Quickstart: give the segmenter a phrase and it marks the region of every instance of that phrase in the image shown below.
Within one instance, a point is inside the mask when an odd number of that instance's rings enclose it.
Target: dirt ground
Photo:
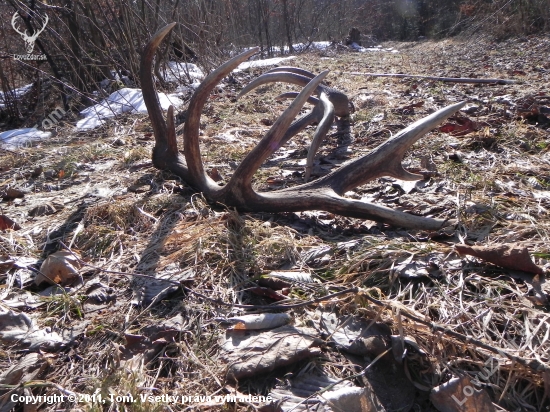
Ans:
[[[122,115],[91,132],[75,132],[71,112],[56,127],[55,136],[32,147],[0,151],[1,214],[16,222],[21,229],[0,231],[0,410],[148,411],[191,410],[307,410],[352,410],[328,396],[330,384],[344,391],[360,387],[374,410],[401,411],[550,411],[550,287],[544,278],[550,266],[550,154],[550,37],[528,37],[499,43],[482,40],[384,44],[399,52],[355,53],[336,48],[299,55],[289,64],[317,73],[329,69],[328,85],[346,93],[354,105],[349,135],[332,128],[315,159],[313,177],[323,176],[350,159],[365,154],[411,123],[447,105],[468,100],[462,112],[418,141],[402,160],[406,169],[423,174],[426,179],[411,183],[389,178],[379,178],[345,195],[422,216],[456,220],[456,224],[436,232],[403,229],[319,211],[295,213],[240,213],[220,205],[212,205],[178,178],[153,168],[150,158],[154,140],[148,115]],[[267,69],[252,69],[225,80],[207,102],[201,118],[201,148],[206,171],[221,184],[228,181],[241,158],[257,143],[289,103],[274,98],[298,87],[280,84],[263,86],[236,101],[241,88]],[[314,129],[310,127],[274,154],[254,177],[257,191],[270,191],[302,183],[305,157]],[[414,74],[427,76],[514,79],[516,84],[461,84],[422,79],[371,77],[353,72]],[[38,282],[45,257],[57,251],[65,251],[50,265],[66,284],[61,287]],[[64,395],[49,405],[46,397],[33,407],[11,402],[13,396]],[[244,314],[264,314],[261,330],[250,330]],[[279,402],[270,408],[245,396],[271,396]],[[489,258],[486,248],[477,254],[464,246],[487,246],[497,257]],[[185,108],[176,114],[178,133],[185,118]]]

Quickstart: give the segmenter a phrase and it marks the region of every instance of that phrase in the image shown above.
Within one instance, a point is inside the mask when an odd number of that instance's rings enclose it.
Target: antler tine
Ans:
[[[321,120],[323,116],[323,112],[321,104],[317,104],[314,108],[299,118],[292,122],[281,141],[280,146],[284,145],[294,136],[302,131],[308,126],[312,124],[317,123]]]
[[[395,210],[379,205],[375,205],[370,203],[338,196],[334,195],[327,202],[326,210],[332,213],[339,214],[345,216],[372,220],[389,224],[393,226],[408,228],[414,228],[428,230],[438,230],[444,227],[455,223],[453,220],[437,219],[418,216]]]
[[[462,108],[467,102],[460,102],[441,109],[407,127],[369,153],[344,165],[335,171],[314,183],[327,184],[337,193],[341,194],[378,177],[389,176],[403,180],[411,181],[423,179],[421,175],[411,173],[405,170],[401,162],[405,153],[415,142],[432,129]]]
[[[304,87],[310,82],[311,78],[299,74],[288,72],[275,72],[273,73],[265,73],[255,79],[243,88],[236,98],[239,98],[246,94],[250,91],[262,85],[267,83],[282,82],[295,84]],[[317,92],[320,93],[321,89]]]
[[[243,160],[236,170],[225,188],[240,200],[244,200],[243,196],[243,192],[248,192],[248,196],[252,193],[251,182],[252,176],[265,160],[280,147],[285,134],[293,119],[298,113],[306,102],[308,97],[313,93],[328,73],[328,70],[318,75],[307,84],[297,97],[283,113],[257,145]]]
[[[305,86],[311,79],[308,77],[300,74],[289,72],[268,72],[255,79],[242,89],[237,98],[242,96],[257,87],[267,83],[278,82],[282,82],[294,84],[301,86]],[[344,93],[321,84],[317,88],[315,92],[318,95],[323,92],[327,94],[332,103],[334,104],[336,116],[341,117],[349,116],[349,100]]]
[[[287,66],[281,66],[269,70],[265,73],[282,72],[289,72],[301,75],[307,77],[311,79],[315,77],[315,74],[311,72],[304,69],[295,67]]]
[[[184,154],[191,174],[195,177],[196,181],[195,186],[208,193],[220,190],[220,187],[204,173],[199,144],[199,135],[200,119],[204,105],[206,102],[210,93],[213,89],[221,80],[241,63],[260,50],[258,46],[242,53],[228,61],[208,75],[196,90],[190,101],[187,117],[184,128]]]
[[[152,61],[159,46],[162,41],[170,32],[177,23],[171,23],[157,31],[144,49],[141,60],[140,71],[140,78],[143,94],[144,101],[148,111],[151,121],[155,138],[155,148],[172,149],[174,145],[168,141],[167,127],[163,116],[159,100],[155,89],[151,72]],[[177,146],[176,151],[170,150],[166,150],[166,155],[177,156]]]
[[[320,104],[323,110],[323,116],[318,125],[314,134],[308,153],[306,163],[304,181],[306,182],[309,180],[315,155],[322,141],[328,132],[334,120],[334,106],[324,91],[320,96]]]
[[[299,92],[285,92],[276,97],[275,100],[288,99],[294,99],[298,96]],[[317,105],[319,103],[319,99],[313,96],[310,96],[307,101],[309,103],[313,105]]]
[[[168,126],[165,122],[153,81],[151,70],[152,61],[160,44],[177,23],[172,23],[157,31],[145,48],[141,58],[140,77],[144,99],[151,121],[155,137],[155,147],[153,151],[153,163],[158,167],[171,170],[184,178],[192,186],[204,192],[206,196],[211,195],[220,190],[219,186],[204,173],[198,140],[201,111],[211,91],[227,74],[252,55],[258,52],[259,48],[253,48],[235,57],[224,64],[207,76],[195,92],[189,103],[188,118],[184,127],[184,142],[185,160],[178,154],[173,115],[173,108],[168,111]]]

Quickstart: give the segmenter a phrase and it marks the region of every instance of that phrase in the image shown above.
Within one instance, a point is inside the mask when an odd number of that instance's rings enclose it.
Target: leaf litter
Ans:
[[[472,403],[490,401],[495,410],[545,410],[550,401],[548,294],[545,275],[550,266],[548,249],[550,194],[549,135],[547,91],[550,83],[544,60],[550,47],[546,38],[529,37],[524,43],[512,40],[497,44],[483,40],[473,45],[455,40],[403,45],[401,54],[362,55],[343,53],[321,61],[316,53],[297,56],[293,64],[311,70],[332,69],[331,86],[347,92],[356,107],[346,153],[335,131],[318,151],[314,167],[318,176],[331,171],[349,157],[362,155],[405,126],[446,104],[465,99],[470,102],[446,131],[434,131],[415,145],[405,158],[406,169],[426,176],[420,182],[405,182],[383,177],[345,195],[421,215],[458,220],[458,225],[438,232],[405,231],[370,222],[318,212],[266,214],[239,214],[220,205],[212,206],[179,181],[150,167],[151,129],[147,116],[128,114],[109,121],[99,130],[77,134],[60,124],[58,134],[18,153],[0,153],[0,179],[7,195],[2,199],[0,289],[2,304],[0,371],[20,370],[10,384],[34,381],[33,393],[54,394],[61,390],[87,394],[198,394],[233,393],[273,395],[283,409],[350,410],[368,399],[361,411],[375,410],[476,410]],[[237,106],[231,101],[251,76],[244,72],[233,75],[236,81],[206,105],[201,124],[201,152],[221,183],[230,179],[239,160],[258,140],[285,105],[274,98],[290,89],[279,84],[240,100]],[[264,191],[301,182],[311,131],[305,130],[257,171],[254,184]],[[41,263],[54,253],[68,250],[80,252],[79,284],[52,286],[35,283]],[[440,83],[431,79],[351,77],[341,72],[364,71],[367,64],[369,72],[408,72],[458,78],[477,71],[478,77],[509,78],[516,69],[524,72],[520,84],[482,85]],[[455,253],[461,246],[496,249],[497,259],[465,257]],[[285,326],[259,321],[263,328],[247,330],[248,316],[278,315],[284,311]],[[504,265],[503,244],[527,249],[532,271],[514,256]],[[245,411],[262,406],[239,402],[215,406]],[[220,320],[232,319],[243,325],[228,331]],[[460,409],[452,397],[462,401],[468,386],[474,391]],[[332,328],[322,328],[317,308],[325,313],[325,325],[334,319]],[[493,359],[498,371],[488,376],[485,365]],[[356,287],[356,292],[333,297],[334,293]],[[189,405],[169,405],[180,411]]]

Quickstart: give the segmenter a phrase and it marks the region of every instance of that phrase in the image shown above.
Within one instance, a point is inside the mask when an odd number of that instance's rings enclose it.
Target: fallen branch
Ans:
[[[427,80],[431,80],[443,82],[459,83],[480,84],[516,84],[521,83],[517,80],[503,79],[488,79],[466,78],[455,78],[443,77],[427,76],[407,74],[378,73],[349,72],[342,72],[345,74],[360,76],[383,77],[406,78],[414,78]]]

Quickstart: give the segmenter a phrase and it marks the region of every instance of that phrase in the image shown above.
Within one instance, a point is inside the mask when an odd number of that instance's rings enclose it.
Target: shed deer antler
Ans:
[[[184,146],[183,155],[178,152],[174,122],[174,109],[170,106],[165,122],[154,86],[151,70],[152,60],[159,45],[177,23],[172,23],[159,30],[147,45],[142,55],[140,75],[144,99],[151,120],[155,138],[155,146],[153,150],[153,163],[156,168],[173,172],[195,189],[203,193],[208,200],[235,207],[242,211],[291,212],[310,210],[323,210],[344,216],[374,220],[401,227],[436,230],[450,223],[446,220],[416,216],[377,205],[342,197],[344,193],[369,181],[382,176],[389,176],[405,180],[420,180],[422,176],[406,172],[401,163],[404,153],[422,136],[459,110],[466,103],[458,103],[444,108],[414,123],[386,141],[368,154],[349,162],[322,178],[294,187],[271,192],[257,193],[252,186],[252,177],[266,159],[305,126],[303,120],[292,121],[307,101],[315,104],[315,119],[320,122],[316,132],[323,138],[335,113],[345,114],[343,94],[321,84],[328,71],[315,76],[286,71],[282,81],[296,80],[304,88],[255,147],[241,162],[226,185],[220,186],[206,174],[203,167],[199,145],[199,129],[201,113],[210,93],[220,81],[241,63],[257,52],[258,48],[251,49],[231,59],[208,75],[196,90],[190,101],[184,128]],[[261,77],[244,89],[243,94],[267,78]],[[318,99],[310,97],[314,93],[318,94]]]

